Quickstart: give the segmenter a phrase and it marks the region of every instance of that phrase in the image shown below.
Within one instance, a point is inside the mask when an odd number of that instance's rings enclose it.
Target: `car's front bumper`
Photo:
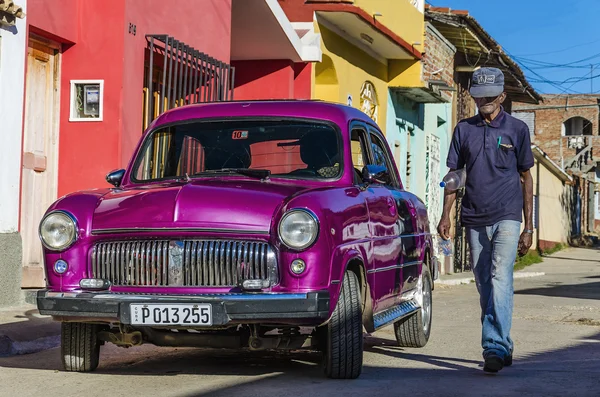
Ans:
[[[54,292],[47,290],[39,290],[37,296],[37,305],[41,315],[48,315],[70,321],[117,321],[123,324],[131,324],[130,304],[207,304],[212,304],[212,326],[249,323],[274,322],[280,324],[319,324],[329,317],[330,300],[328,291],[323,291],[304,293],[259,293],[253,294],[243,293],[191,295],[141,295],[104,292]]]

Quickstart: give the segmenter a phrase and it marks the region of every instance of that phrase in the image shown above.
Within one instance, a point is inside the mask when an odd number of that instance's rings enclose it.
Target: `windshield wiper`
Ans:
[[[216,170],[210,170],[198,173],[193,175],[193,176],[209,174],[237,174],[252,177],[252,178],[267,179],[271,175],[271,171],[267,169],[262,169],[240,168],[223,168]]]

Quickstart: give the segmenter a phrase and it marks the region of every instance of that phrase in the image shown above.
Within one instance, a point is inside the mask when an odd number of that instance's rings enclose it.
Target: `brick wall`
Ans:
[[[437,80],[442,80],[449,86],[454,86],[454,61],[456,48],[441,35],[431,24],[427,23],[426,28],[424,47],[423,66],[423,75],[424,81]],[[441,91],[443,97],[449,101],[452,101],[452,92],[446,91]]]
[[[562,136],[562,123],[573,117],[582,117],[592,124],[592,137],[586,137],[585,145],[589,139],[594,147],[600,146],[599,127],[598,123],[599,119],[598,102],[600,96],[584,95],[543,95],[544,101],[538,105],[520,104],[514,104],[513,112],[535,112],[535,129],[532,142],[540,147],[557,164],[562,165],[562,160],[566,162],[578,153],[578,147],[569,147],[570,137]],[[575,107],[582,105],[592,105],[589,107]]]

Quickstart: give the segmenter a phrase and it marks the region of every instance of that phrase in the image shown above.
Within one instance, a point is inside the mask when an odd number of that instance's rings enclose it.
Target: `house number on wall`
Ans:
[[[135,24],[129,23],[129,33],[134,35],[135,37],[136,33],[136,29],[137,29]]]

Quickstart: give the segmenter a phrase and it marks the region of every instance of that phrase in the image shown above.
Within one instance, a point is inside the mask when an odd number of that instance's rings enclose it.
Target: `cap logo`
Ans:
[[[478,76],[478,84],[494,84],[495,82],[495,75],[482,75]]]

